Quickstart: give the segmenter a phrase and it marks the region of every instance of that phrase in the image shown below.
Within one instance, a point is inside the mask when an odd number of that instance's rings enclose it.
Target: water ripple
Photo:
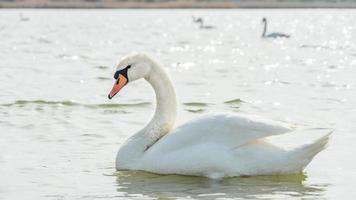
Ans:
[[[224,104],[232,105],[233,104],[240,104],[245,102],[239,98],[234,99],[225,101],[224,100]]]
[[[185,106],[185,110],[192,113],[200,113],[205,111],[207,106],[209,105],[208,103],[200,102],[186,102],[182,104]]]
[[[37,100],[18,100],[12,103],[2,104],[0,104],[0,107],[11,107],[16,106],[35,105],[44,105],[63,106],[76,106],[80,107],[93,108],[93,109],[98,108],[111,108],[130,107],[144,107],[152,104],[148,102],[143,102],[128,104],[86,104],[68,100],[64,101],[57,101]]]

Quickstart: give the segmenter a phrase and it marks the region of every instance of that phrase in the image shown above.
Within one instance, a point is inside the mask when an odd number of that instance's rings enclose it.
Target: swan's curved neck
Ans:
[[[264,27],[262,35],[262,37],[265,37],[267,29],[267,21],[263,21],[264,23]]]
[[[150,140],[153,139],[152,141],[149,141],[148,146],[149,147],[160,138],[171,130],[175,122],[177,106],[176,100],[176,96],[174,88],[172,83],[166,71],[158,64],[152,61],[152,68],[151,72],[145,79],[150,83],[154,90],[156,95],[156,110],[152,119],[144,129],[144,135],[149,137]]]
[[[156,95],[156,110],[153,117],[149,123],[140,131],[128,139],[122,146],[119,151],[117,155],[116,162],[116,169],[127,169],[129,168],[134,169],[136,165],[136,161],[143,156],[144,152],[150,148],[156,142],[162,137],[170,131],[174,125],[176,116],[176,110],[177,108],[175,91],[171,81],[166,71],[160,65],[155,62],[150,60],[149,63],[152,66],[151,71],[145,79],[150,83],[154,90]]]

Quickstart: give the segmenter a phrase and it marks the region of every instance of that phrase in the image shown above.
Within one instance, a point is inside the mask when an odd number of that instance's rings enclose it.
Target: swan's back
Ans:
[[[274,174],[294,173],[302,171],[315,155],[324,148],[327,142],[328,136],[326,136],[313,143],[299,147],[293,150],[287,150],[282,147],[275,146],[264,141],[265,137],[281,134],[292,131],[290,127],[284,123],[268,120],[253,116],[235,115],[213,115],[197,119],[188,123],[184,124],[162,138],[150,148],[145,153],[143,158],[138,165],[137,169],[164,174],[179,174],[205,176],[215,178],[230,176]]]
[[[157,151],[166,152],[173,151],[202,143],[212,143],[222,145],[231,148],[235,148],[246,143],[257,139],[288,132],[293,129],[287,125],[283,123],[265,119],[256,116],[248,115],[226,114],[217,114],[215,115],[210,115],[195,119],[178,127],[159,140],[152,148],[151,151]]]

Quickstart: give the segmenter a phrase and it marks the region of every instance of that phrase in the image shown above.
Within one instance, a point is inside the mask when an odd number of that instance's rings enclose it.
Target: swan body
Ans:
[[[199,28],[202,29],[214,29],[217,27],[210,25],[206,25],[204,22],[203,18],[200,17],[196,18],[193,16],[192,19],[193,19],[193,23],[195,23],[199,24]]]
[[[317,153],[324,149],[328,141],[328,134],[313,142],[289,150],[282,147],[273,145],[264,139],[270,136],[278,135],[294,131],[292,127],[287,124],[250,115],[234,114],[217,114],[204,116],[188,122],[173,129],[176,112],[176,99],[173,85],[163,67],[147,56],[142,54],[136,54],[125,58],[119,63],[115,78],[116,82],[108,97],[111,98],[128,82],[144,78],[151,84],[156,93],[156,111],[151,121],[141,130],[129,138],[119,149],[116,159],[116,170],[140,170],[162,174],[174,174],[203,176],[214,178],[248,175],[260,175],[296,173],[302,171]],[[122,85],[125,76],[127,81]]]
[[[264,22],[264,27],[262,35],[263,38],[289,38],[290,36],[290,35],[282,33],[275,32],[267,34],[266,35],[267,29],[267,22],[266,18],[263,18],[262,21],[263,24]]]
[[[21,12],[19,16],[20,17],[20,21],[29,21],[29,18],[24,16]]]
[[[200,23],[200,24],[199,28],[202,29],[215,29],[215,26],[209,25],[205,25],[204,23]]]

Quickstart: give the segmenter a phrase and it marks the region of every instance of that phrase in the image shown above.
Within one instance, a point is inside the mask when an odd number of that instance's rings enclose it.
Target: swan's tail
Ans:
[[[312,143],[306,144],[302,146],[297,148],[291,152],[295,157],[297,159],[297,163],[299,163],[298,169],[295,170],[298,171],[302,171],[311,161],[314,157],[314,156],[327,147],[328,142],[331,134],[332,134],[333,130],[319,138]]]

